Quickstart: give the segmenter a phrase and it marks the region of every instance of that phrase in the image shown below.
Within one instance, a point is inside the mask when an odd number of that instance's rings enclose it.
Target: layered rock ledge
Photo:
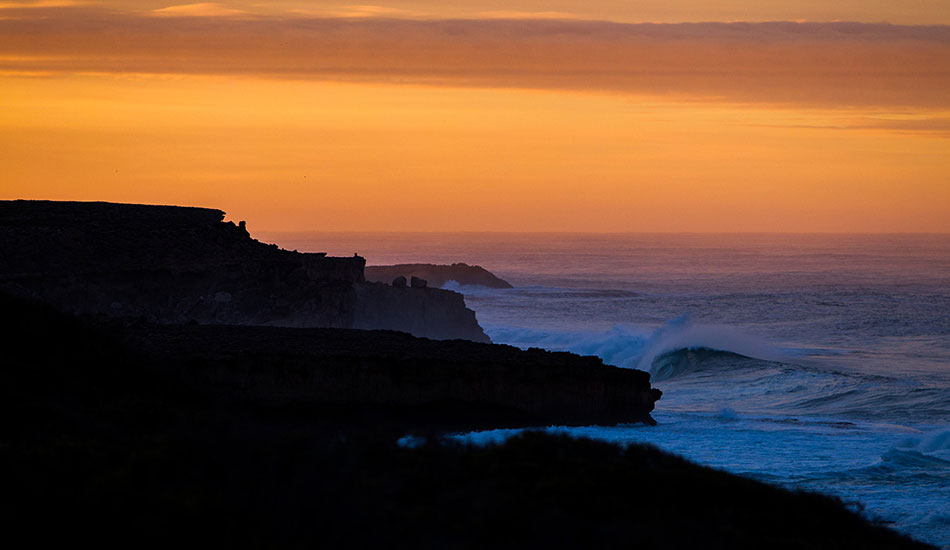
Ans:
[[[48,305],[61,312],[82,316],[165,373],[177,373],[185,382],[182,387],[217,400],[260,403],[264,405],[343,408],[351,412],[417,417],[406,426],[491,428],[504,426],[638,422],[653,423],[650,413],[661,392],[651,389],[647,373],[604,365],[601,359],[490,344],[459,293],[432,288],[402,288],[364,281],[362,257],[336,258],[288,251],[253,240],[243,224],[226,223],[220,210],[158,206],[28,201],[0,202],[0,291]]]
[[[482,286],[492,288],[512,288],[511,284],[495,275],[481,266],[462,263],[455,263],[450,265],[428,264],[401,264],[386,266],[366,266],[365,271],[366,280],[389,283],[398,277],[404,277],[408,279],[415,277],[426,280],[430,286],[442,287],[449,281],[454,281],[462,285]]]
[[[588,359],[472,343],[419,340],[402,333],[265,327],[161,326],[142,322],[94,324],[0,293],[0,332],[4,337],[4,361],[0,363],[0,467],[7,506],[7,538],[57,547],[93,539],[99,547],[194,545],[246,548],[376,548],[411,544],[415,548],[554,548],[737,549],[753,548],[932,549],[868,521],[832,497],[771,487],[754,480],[691,464],[648,445],[620,446],[531,432],[497,445],[471,447],[429,436],[451,427],[492,427],[517,418],[473,402],[416,407],[393,404],[414,402],[431,391],[418,375],[437,369],[464,376],[457,389],[440,373],[428,373],[438,391],[467,398],[496,396],[498,405],[513,397],[563,418],[571,413],[558,402],[577,403],[580,411],[609,397],[609,392],[574,398],[566,377],[588,392],[602,383],[636,388],[643,374],[600,366]],[[338,397],[316,387],[317,380],[330,384],[353,379],[367,383],[361,391],[347,385]],[[394,442],[409,429],[430,442],[419,448],[402,448]],[[319,394],[326,400],[361,399],[364,405],[336,406],[309,401]],[[529,381],[538,392],[522,392]]]
[[[490,341],[460,294],[435,288],[399,288],[365,281],[363,257],[338,257],[284,250],[252,239],[242,223],[224,222],[224,211],[189,207],[46,201],[0,201],[0,290],[46,302],[66,312],[127,317],[140,316],[161,323],[199,322],[204,323],[400,330],[428,338]]]
[[[278,405],[326,405],[384,409],[397,416],[426,416],[416,424],[484,429],[506,426],[611,424],[640,422],[656,424],[649,415],[662,392],[651,387],[648,373],[605,365],[599,358],[459,340],[439,341],[416,338],[401,332],[334,329],[307,329],[214,325],[154,325],[131,323],[118,329],[130,347],[181,370],[194,387],[224,398]]]

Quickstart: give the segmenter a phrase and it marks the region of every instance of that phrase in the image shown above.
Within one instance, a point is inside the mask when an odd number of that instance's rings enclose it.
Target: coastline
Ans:
[[[429,315],[421,329],[437,337],[440,326],[457,321],[477,341],[485,336],[461,294],[421,287],[405,288],[363,281],[363,259],[300,254],[251,240],[244,226],[222,223],[220,211],[96,204],[85,212],[95,218],[112,209],[149,212],[145,219],[107,217],[104,223],[70,217],[68,210],[90,205],[56,204],[61,218],[7,216],[0,228],[14,260],[4,265],[3,283],[20,297],[0,293],[8,355],[0,397],[9,426],[2,442],[12,498],[20,503],[12,523],[32,530],[45,515],[69,532],[90,536],[105,516],[124,525],[115,535],[162,532],[155,540],[180,540],[186,529],[234,546],[309,545],[330,540],[337,546],[375,546],[412,536],[423,547],[518,546],[542,540],[550,547],[619,546],[634,540],[646,548],[746,547],[927,548],[860,515],[858,507],[831,497],[789,490],[698,465],[643,444],[622,445],[534,432],[480,448],[443,437],[447,434],[485,429],[654,423],[650,413],[660,395],[645,372],[611,366],[596,357],[452,339],[434,340],[388,330],[359,330],[360,307],[388,314],[378,318],[406,330],[416,311]],[[426,444],[399,446],[408,433]],[[202,305],[180,309],[182,296]],[[517,536],[503,538],[513,525],[522,528]],[[400,307],[397,293],[418,309]]]
[[[809,493],[796,493],[687,462],[649,446],[622,447],[589,440],[529,433],[502,444],[477,447],[449,443],[436,437],[446,426],[428,411],[415,418],[383,409],[310,406],[306,400],[289,399],[281,387],[257,383],[252,395],[194,372],[196,368],[217,370],[210,338],[189,338],[191,363],[182,371],[162,352],[150,357],[131,347],[152,329],[159,348],[171,350],[169,335],[227,331],[234,327],[156,327],[145,324],[117,329],[115,322],[91,324],[24,301],[4,299],[3,333],[10,338],[2,385],[4,416],[10,424],[3,441],[4,471],[8,473],[6,497],[18,504],[9,519],[14,532],[30,531],[34,543],[95,538],[104,546],[139,540],[146,546],[182,541],[243,547],[327,544],[342,548],[388,545],[430,548],[490,546],[514,547],[541,541],[549,548],[635,545],[645,548],[801,548],[929,548],[879,525],[873,525],[836,499]],[[430,443],[410,450],[395,443],[407,429],[428,436]],[[289,364],[272,364],[258,374],[285,377]],[[458,343],[427,341],[425,345],[450,347]],[[58,529],[42,529],[41,524],[56,524]]]

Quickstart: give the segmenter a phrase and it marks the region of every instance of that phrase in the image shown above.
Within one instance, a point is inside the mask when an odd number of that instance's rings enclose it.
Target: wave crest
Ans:
[[[749,335],[729,326],[693,324],[687,316],[681,316],[654,330],[634,325],[617,325],[603,332],[549,331],[516,327],[489,326],[485,329],[494,342],[525,348],[538,347],[554,351],[568,351],[583,355],[596,355],[611,365],[648,371],[653,380],[663,380],[689,372],[696,359],[705,359],[708,355],[725,354],[772,361],[781,359],[777,349],[763,340]]]

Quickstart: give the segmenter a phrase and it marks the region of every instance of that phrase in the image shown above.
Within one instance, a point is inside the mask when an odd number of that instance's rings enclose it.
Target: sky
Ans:
[[[216,207],[257,230],[791,232],[950,232],[950,3],[945,0],[780,1],[614,0],[404,1],[370,5],[295,0],[182,3],[142,0],[88,2],[61,0],[27,2],[0,0],[0,199],[100,200]]]

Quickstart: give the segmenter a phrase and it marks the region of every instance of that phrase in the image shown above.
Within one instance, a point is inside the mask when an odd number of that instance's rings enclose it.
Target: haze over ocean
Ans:
[[[647,441],[700,462],[766,481],[830,493],[866,505],[866,513],[926,542],[950,548],[950,235],[723,234],[307,233],[262,233],[258,237],[300,250],[366,256],[369,265],[417,262],[479,264],[516,286],[506,290],[446,285],[462,292],[494,342],[596,355],[613,365],[649,370],[664,395],[655,409],[659,427],[629,426],[576,428],[568,432],[619,442]],[[478,441],[503,437],[511,432],[497,431],[467,436]]]

